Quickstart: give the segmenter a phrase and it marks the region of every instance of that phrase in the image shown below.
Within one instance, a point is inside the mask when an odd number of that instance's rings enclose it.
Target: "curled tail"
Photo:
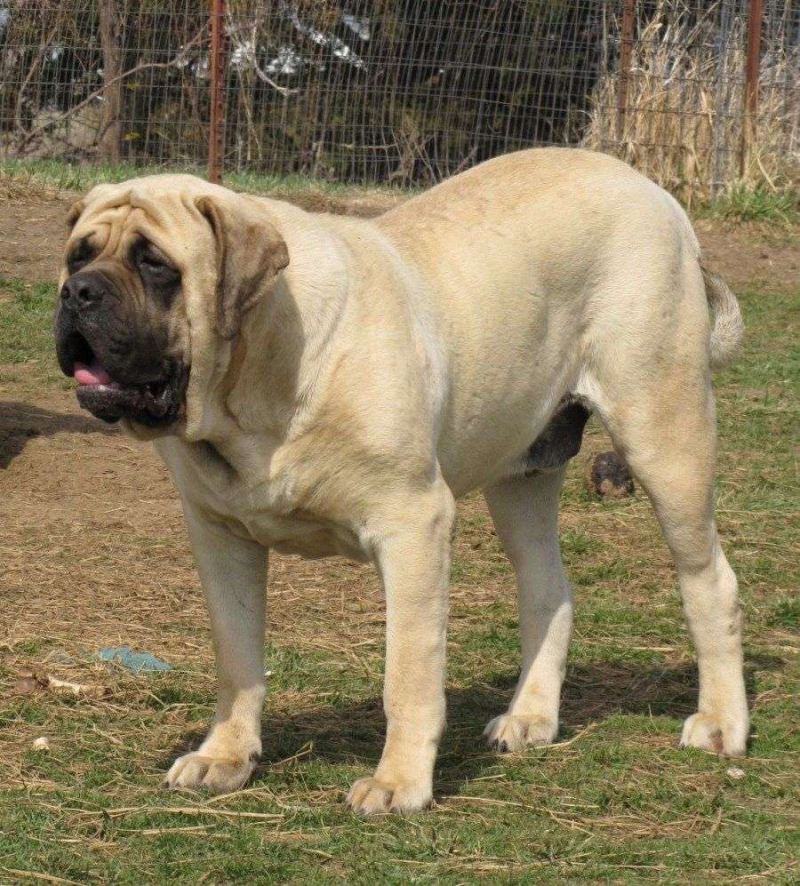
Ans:
[[[717,275],[701,265],[706,294],[712,316],[712,328],[710,342],[710,361],[712,368],[719,368],[730,363],[738,352],[744,333],[744,323],[737,299],[725,282]]]

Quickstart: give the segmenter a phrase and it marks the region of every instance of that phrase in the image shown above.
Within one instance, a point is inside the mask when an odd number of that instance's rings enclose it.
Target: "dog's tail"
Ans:
[[[721,278],[701,265],[706,294],[712,317],[712,327],[710,341],[710,361],[712,368],[720,368],[732,362],[738,352],[744,333],[744,324],[739,304],[734,294]]]

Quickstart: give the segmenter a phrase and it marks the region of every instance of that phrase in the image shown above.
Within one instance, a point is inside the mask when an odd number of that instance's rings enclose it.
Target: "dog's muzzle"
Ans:
[[[190,369],[181,361],[164,356],[164,347],[152,332],[137,333],[135,324],[125,317],[120,307],[121,301],[112,284],[99,272],[79,272],[68,279],[62,288],[55,320],[56,353],[62,372],[77,381],[77,397],[81,406],[103,421],[112,422],[125,418],[148,427],[165,427],[177,421],[182,412]]]

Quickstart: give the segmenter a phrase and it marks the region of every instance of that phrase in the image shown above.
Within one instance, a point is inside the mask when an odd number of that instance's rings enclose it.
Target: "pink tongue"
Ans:
[[[112,383],[112,379],[103,367],[96,360],[91,366],[76,361],[74,367],[74,377],[76,382],[80,385],[108,385]]]

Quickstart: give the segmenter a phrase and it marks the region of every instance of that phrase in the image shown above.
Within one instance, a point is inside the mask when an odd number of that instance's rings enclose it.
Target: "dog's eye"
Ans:
[[[70,274],[74,274],[90,263],[95,258],[95,249],[84,239],[79,242],[69,255],[67,261],[67,266]]]
[[[146,254],[141,256],[139,262],[141,267],[151,272],[156,273],[167,270],[167,266],[162,262],[155,258]]]
[[[177,269],[166,263],[158,257],[150,252],[144,251],[138,257],[138,264],[141,271],[146,274],[154,278],[165,281],[171,281],[177,279],[180,275]]]

